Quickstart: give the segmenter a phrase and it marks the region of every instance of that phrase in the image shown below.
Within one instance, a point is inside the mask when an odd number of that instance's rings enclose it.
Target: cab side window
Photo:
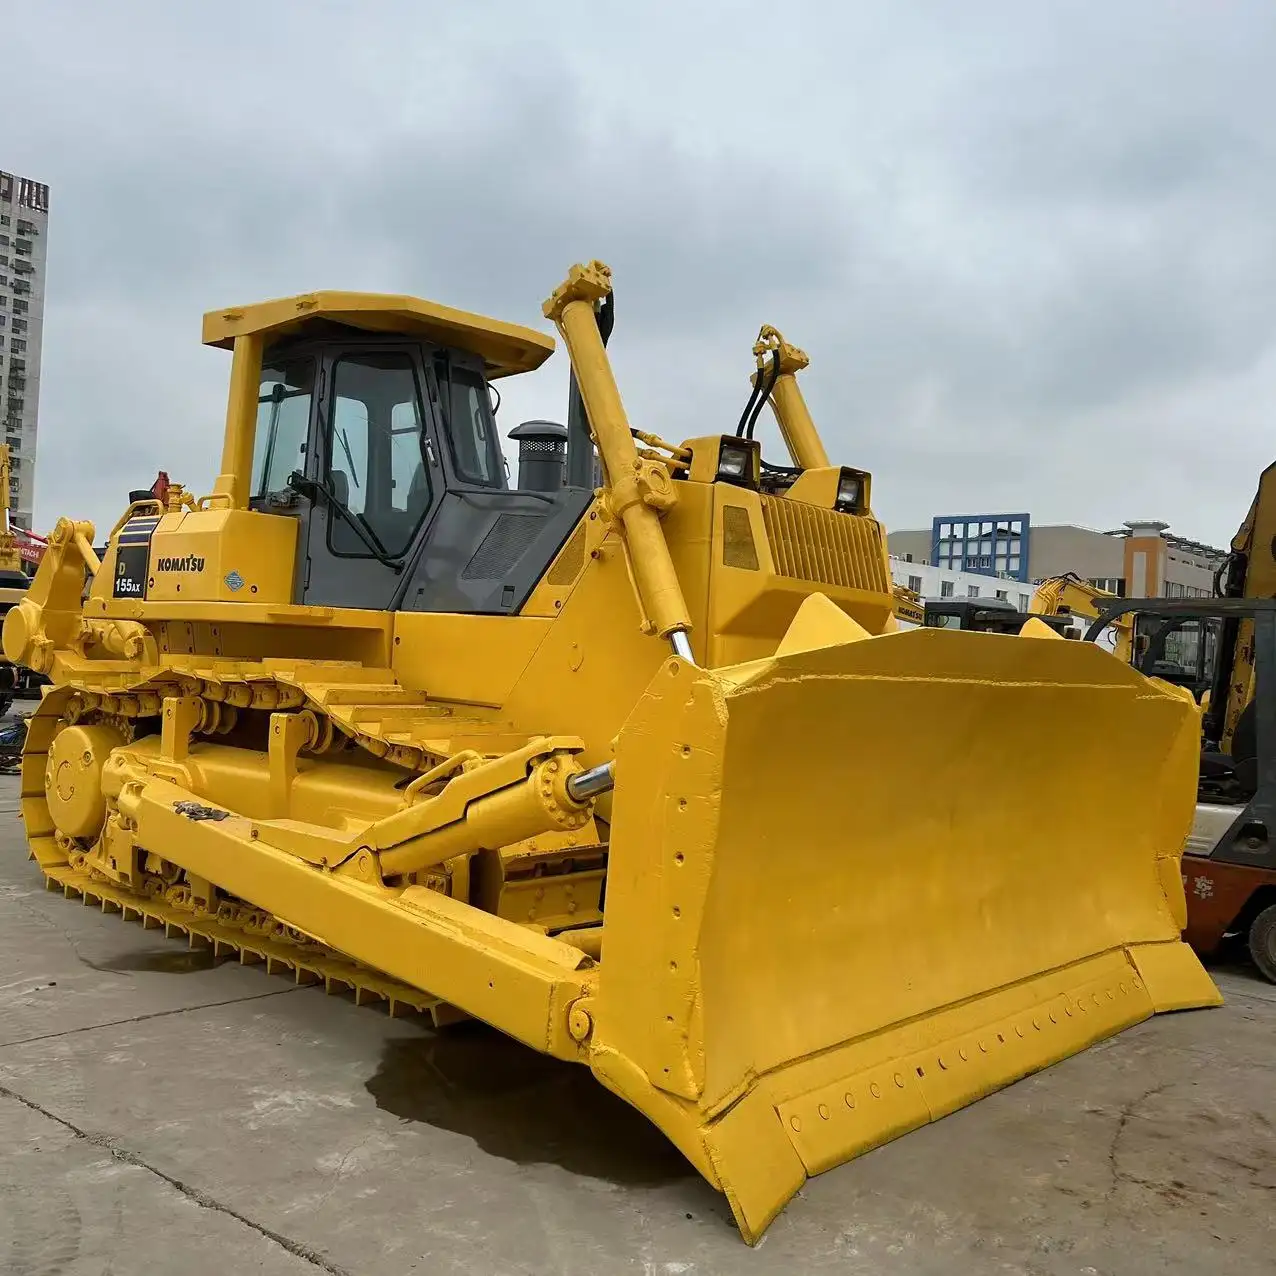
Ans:
[[[437,364],[441,382],[452,387],[447,400],[447,430],[455,469],[460,479],[473,484],[497,488],[504,487],[504,466],[487,382],[476,372],[451,366],[440,358]]]
[[[315,378],[315,360],[310,356],[288,359],[272,359],[267,356],[261,373],[250,496],[259,499],[287,489],[289,476],[293,471],[305,471],[305,450]]]

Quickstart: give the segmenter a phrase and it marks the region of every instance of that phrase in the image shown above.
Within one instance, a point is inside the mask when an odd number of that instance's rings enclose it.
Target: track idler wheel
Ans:
[[[98,724],[77,724],[64,728],[56,734],[49,750],[45,774],[46,798],[51,819],[58,831],[72,838],[96,840],[106,819],[106,804],[102,784],[103,768],[112,751],[125,742],[122,733],[111,727]]]

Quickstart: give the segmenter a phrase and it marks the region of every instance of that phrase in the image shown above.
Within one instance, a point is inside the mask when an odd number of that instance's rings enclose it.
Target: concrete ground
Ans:
[[[24,854],[14,779],[0,778],[0,1271],[11,1276],[91,1276],[178,1273],[183,1276],[446,1273],[712,1273],[1035,1274],[1269,1273],[1276,1263],[1276,990],[1241,967],[1218,972],[1227,1007],[1158,1018],[807,1184],[753,1252],[738,1239],[725,1204],[643,1120],[593,1082],[585,1070],[548,1061],[475,1026],[439,1034],[233,963],[212,967],[208,955],[47,892]]]

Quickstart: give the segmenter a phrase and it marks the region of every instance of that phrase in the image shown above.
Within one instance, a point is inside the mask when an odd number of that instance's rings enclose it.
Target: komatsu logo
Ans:
[[[202,572],[205,565],[205,560],[202,556],[192,555],[181,557],[164,556],[158,559],[155,570],[161,572],[171,572],[194,573]]]

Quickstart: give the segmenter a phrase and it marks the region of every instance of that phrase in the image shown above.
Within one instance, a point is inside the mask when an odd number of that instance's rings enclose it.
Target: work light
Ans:
[[[864,485],[863,476],[860,472],[843,467],[841,471],[836,492],[835,507],[839,512],[858,513],[862,511]]]
[[[761,468],[759,441],[735,436],[722,436],[720,446],[715,480],[732,484],[756,489],[759,485]]]

